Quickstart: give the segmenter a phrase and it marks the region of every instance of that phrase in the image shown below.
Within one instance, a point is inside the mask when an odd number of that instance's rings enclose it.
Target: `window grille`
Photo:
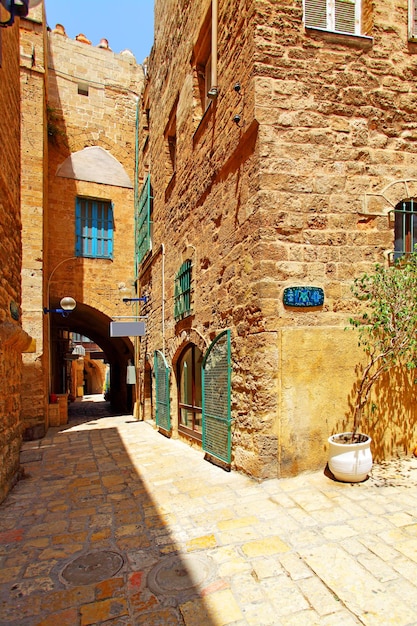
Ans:
[[[336,32],[352,34],[361,34],[361,0],[304,0],[304,21],[306,27],[323,29]]]
[[[137,268],[147,254],[151,249],[151,229],[152,199],[153,201],[150,175],[148,175],[143,186],[137,203],[135,219],[136,262]]]
[[[76,198],[76,256],[83,257],[112,259],[113,254],[113,207],[112,202],[108,201],[85,198]]]
[[[395,216],[395,237],[394,260],[399,259],[402,255],[412,253],[417,243],[417,198],[412,198],[410,199],[404,200],[397,204],[394,210]]]
[[[191,314],[192,310],[191,305],[192,268],[192,264],[191,260],[186,260],[181,266],[175,278],[174,301],[174,318],[178,321]]]

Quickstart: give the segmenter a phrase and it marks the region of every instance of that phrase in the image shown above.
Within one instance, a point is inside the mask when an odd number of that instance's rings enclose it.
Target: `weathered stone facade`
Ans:
[[[341,429],[348,430],[356,366],[361,357],[354,333],[344,331],[355,306],[350,289],[353,278],[386,259],[395,244],[391,210],[400,200],[417,196],[416,95],[417,46],[408,39],[408,1],[364,2],[366,30],[360,35],[344,35],[303,26],[303,0],[218,0],[218,93],[206,110],[201,86],[210,47],[211,2],[190,3],[186,0],[155,0],[155,40],[143,105],[142,177],[150,170],[153,196],[153,232],[151,253],[138,268],[142,292],[148,295],[148,332],[139,357],[143,383],[142,406],[145,419],[152,414],[150,365],[154,349],[163,351],[171,368],[171,412],[174,433],[178,433],[177,380],[176,362],[189,340],[204,352],[212,339],[227,327],[232,330],[232,466],[258,477],[284,476],[325,466],[327,436]],[[377,459],[412,450],[417,438],[416,413],[408,390],[400,387],[377,411],[380,419],[368,424]],[[192,260],[192,313],[179,323],[174,318],[174,281],[181,262]],[[325,299],[322,307],[299,309],[282,304],[285,287],[314,286],[324,289]]]
[[[0,215],[0,395],[0,503],[4,498],[17,478],[19,470],[19,456],[22,437],[21,420],[21,402],[22,352],[29,347],[30,337],[21,329],[21,291],[20,276],[22,259],[20,205],[20,91],[19,68],[19,20],[12,26],[1,30],[0,35],[1,60],[0,73]],[[1,13],[1,19],[5,19]]]
[[[67,359],[71,331],[91,338],[101,348],[110,364],[112,380],[112,402],[120,409],[129,409],[126,385],[126,366],[135,349],[130,338],[110,338],[109,322],[115,317],[129,314],[131,310],[122,303],[122,298],[134,295],[134,194],[137,103],[143,82],[143,70],[129,51],[115,55],[111,50],[67,37],[62,27],[47,32],[43,6],[38,6],[21,24],[22,37],[21,56],[23,156],[22,161],[22,212],[24,251],[23,264],[23,325],[36,339],[36,353],[25,356],[24,418],[28,436],[41,436],[48,426],[49,394],[66,394],[75,386],[71,380],[71,368]],[[93,250],[89,255],[76,250],[77,208],[80,202],[104,203],[113,217],[106,225],[113,249],[106,259]],[[56,309],[64,296],[72,296],[77,302],[76,310],[66,318],[52,312],[44,315],[43,308]]]

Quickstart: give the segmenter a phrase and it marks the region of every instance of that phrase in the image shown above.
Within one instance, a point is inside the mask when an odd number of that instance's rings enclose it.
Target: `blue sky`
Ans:
[[[154,4],[153,0],[45,0],[45,7],[48,25],[52,30],[58,22],[65,27],[67,35],[71,38],[75,38],[78,34],[83,33],[94,45],[98,44],[101,38],[106,38],[113,52],[118,53],[125,49],[131,50],[135,56],[138,63],[142,63],[149,54],[153,43],[153,16]]]

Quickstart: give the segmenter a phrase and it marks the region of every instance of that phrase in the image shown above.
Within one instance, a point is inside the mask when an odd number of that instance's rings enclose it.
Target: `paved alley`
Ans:
[[[0,507],[0,625],[5,626],[85,626],[89,625],[172,626],[290,626],[417,625],[417,458],[375,467],[369,480],[358,485],[336,483],[321,472],[259,483],[237,473],[228,473],[205,461],[202,453],[156,432],[149,423],[137,422],[130,416],[112,416],[103,411],[90,412],[87,404],[78,407],[68,425],[50,429],[43,440],[25,443],[21,454],[25,475]]]

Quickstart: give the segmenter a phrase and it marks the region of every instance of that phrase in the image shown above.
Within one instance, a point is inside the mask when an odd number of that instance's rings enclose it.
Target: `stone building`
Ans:
[[[325,466],[328,435],[349,428],[355,368],[361,357],[355,334],[345,330],[355,305],[350,289],[354,277],[411,249],[416,237],[413,227],[414,200],[417,195],[416,102],[417,45],[414,0],[279,0],[201,0],[155,0],[155,37],[142,104],[139,171],[143,187],[137,205],[137,275],[141,295],[148,300],[140,310],[147,315],[147,333],[139,345],[138,364],[141,374],[141,417],[155,417],[160,429],[202,448],[207,456],[260,478],[291,475]],[[400,385],[377,409],[367,431],[373,438],[376,459],[411,450],[416,442],[416,410],[410,394]]]
[[[0,503],[4,498],[17,479],[19,471],[19,454],[22,437],[21,424],[21,402],[22,352],[30,349],[31,337],[22,330],[21,317],[21,282],[20,278],[22,258],[20,205],[20,89],[19,66],[19,18],[13,24],[0,29],[0,221],[0,472]],[[0,22],[8,22],[10,16],[0,4]]]
[[[117,54],[101,41],[94,45],[83,35],[70,40],[61,24],[51,30],[46,27],[45,8],[42,3],[21,22],[22,146],[22,228],[24,248],[22,278],[24,327],[36,340],[36,352],[24,357],[23,415],[26,437],[40,437],[54,420],[57,408],[48,403],[51,397],[64,397],[74,386],[71,372],[72,332],[88,338],[99,346],[110,367],[112,405],[118,410],[129,411],[134,401],[126,384],[127,365],[134,357],[133,339],[126,337],[111,337],[109,329],[111,320],[133,313],[123,302],[123,297],[135,296],[134,275],[134,208],[135,154],[138,102],[143,83],[143,69],[128,50]],[[67,317],[55,312],[64,296],[76,300],[76,307]],[[82,394],[82,384],[75,387]]]

